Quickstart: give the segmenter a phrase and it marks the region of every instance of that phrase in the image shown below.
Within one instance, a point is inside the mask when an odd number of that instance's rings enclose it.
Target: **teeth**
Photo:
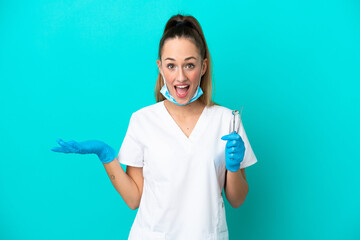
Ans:
[[[185,88],[189,86],[190,85],[186,85],[184,86],[177,86],[175,87],[181,88]]]

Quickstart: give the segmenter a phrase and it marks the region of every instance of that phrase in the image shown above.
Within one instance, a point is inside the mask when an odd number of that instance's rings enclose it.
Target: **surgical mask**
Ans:
[[[202,89],[200,87],[201,79],[201,75],[200,77],[199,84],[193,96],[189,102],[185,104],[181,104],[177,102],[176,102],[175,98],[171,95],[169,90],[168,90],[164,76],[163,72],[162,70],[162,75],[164,83],[164,84],[161,90],[160,91],[165,98],[170,101],[177,105],[182,106],[186,105],[192,102],[193,102],[199,98],[203,93]],[[202,66],[201,64],[201,68],[202,70]]]

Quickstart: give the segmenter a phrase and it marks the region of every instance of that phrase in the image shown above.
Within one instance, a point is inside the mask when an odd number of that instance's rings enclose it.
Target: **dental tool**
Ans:
[[[234,133],[232,132],[238,133],[240,128],[241,120],[241,118],[243,107],[241,107],[240,113],[239,115],[239,110],[233,110],[232,112],[233,116],[231,121],[230,124],[230,128],[229,133]]]

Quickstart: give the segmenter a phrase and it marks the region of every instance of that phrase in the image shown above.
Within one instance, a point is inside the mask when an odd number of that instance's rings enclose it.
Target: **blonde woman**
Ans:
[[[138,211],[130,232],[129,239],[139,240],[144,239],[228,239],[228,231],[223,200],[223,189],[227,199],[232,207],[237,208],[244,202],[249,189],[245,174],[245,168],[257,162],[242,124],[238,131],[229,133],[229,124],[232,118],[232,110],[216,104],[212,100],[211,61],[209,52],[203,32],[198,21],[192,16],[177,15],[169,18],[159,45],[159,57],[157,61],[159,72],[155,88],[156,103],[138,110],[132,114],[126,134],[117,157],[114,149],[103,142],[95,140],[81,142],[57,140],[61,147],[54,147],[53,151],[69,153],[94,153],[99,156],[113,185],[130,208]],[[126,173],[119,163],[127,165]]]

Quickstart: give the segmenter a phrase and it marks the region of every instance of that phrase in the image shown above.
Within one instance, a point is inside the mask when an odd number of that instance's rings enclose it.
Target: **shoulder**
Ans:
[[[208,106],[208,110],[218,116],[220,116],[220,115],[224,117],[231,117],[232,113],[232,110],[224,106],[218,104],[214,104],[216,105]]]
[[[157,103],[150,105],[144,107],[139,109],[133,113],[131,118],[141,119],[142,118],[149,118],[149,117],[158,115],[161,110],[163,103],[164,102],[157,102]]]

